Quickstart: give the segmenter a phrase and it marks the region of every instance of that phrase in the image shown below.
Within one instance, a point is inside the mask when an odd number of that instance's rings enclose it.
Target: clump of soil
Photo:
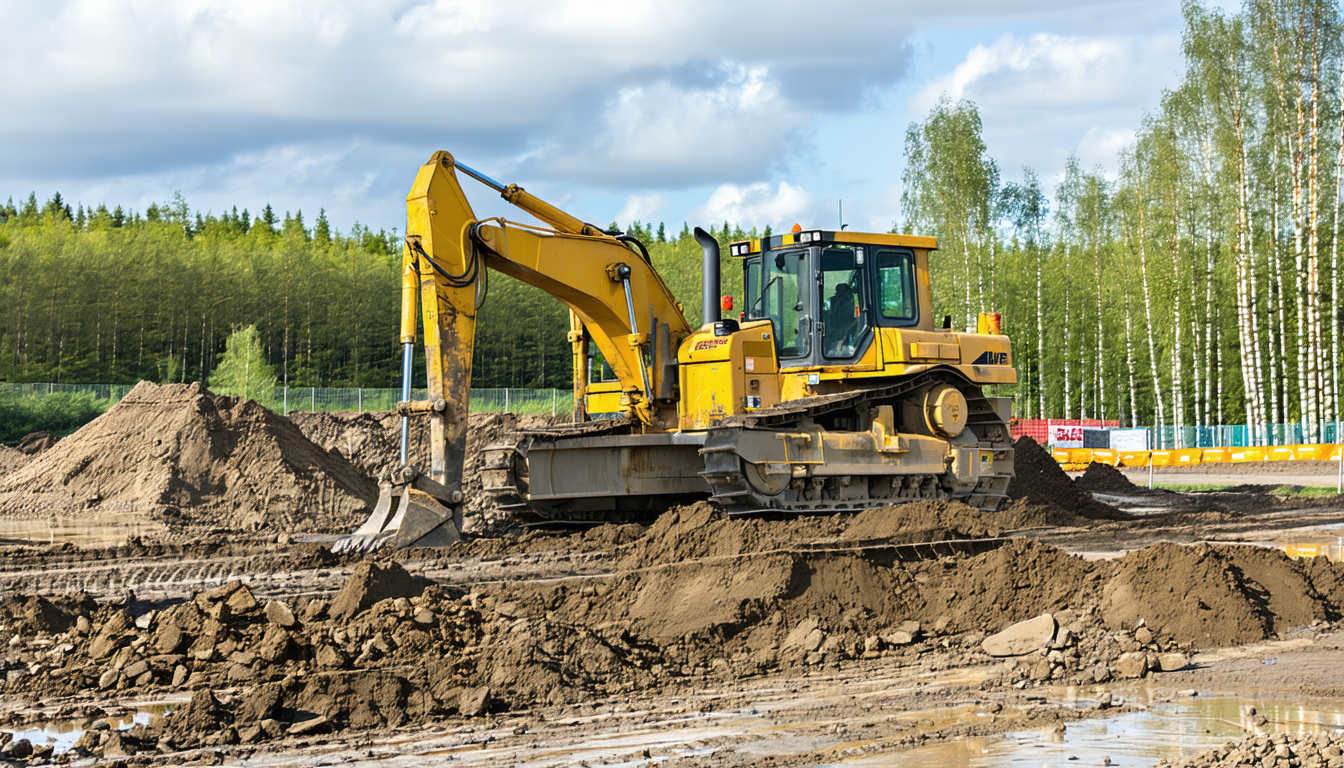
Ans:
[[[61,439],[52,433],[44,431],[39,431],[28,434],[15,445],[16,449],[30,456],[35,456],[51,448]]]
[[[375,484],[341,457],[332,455],[306,439],[292,423],[251,400],[215,395],[198,385],[161,385],[143,381],[111,409],[0,482],[0,516],[16,518],[106,512],[145,516],[179,530],[190,527],[217,527],[232,531],[342,531],[363,520],[377,495]]]
[[[415,597],[422,593],[429,582],[422,578],[413,577],[399,564],[395,562],[384,564],[367,561],[358,564],[342,589],[334,598],[328,613],[334,619],[348,619],[368,609],[382,600]]]
[[[1007,495],[1010,500],[1026,499],[1038,503],[1049,503],[1081,517],[1096,520],[1118,520],[1131,519],[1130,515],[1098,501],[1078,489],[1052,456],[1031,437],[1024,436],[1016,440],[1014,458],[1015,476],[1009,485]]]
[[[1136,492],[1141,490],[1129,480],[1123,473],[1113,466],[1096,462],[1091,462],[1084,473],[1073,481],[1075,486],[1081,490],[1091,493],[1100,493],[1123,494]]]

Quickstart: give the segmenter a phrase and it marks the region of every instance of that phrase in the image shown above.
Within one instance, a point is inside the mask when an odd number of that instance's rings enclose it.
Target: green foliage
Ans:
[[[0,443],[13,444],[32,432],[45,431],[61,435],[69,434],[103,413],[111,404],[110,400],[96,400],[92,394],[57,393],[48,395],[31,395],[21,396],[6,388],[0,386]]]
[[[238,396],[268,402],[273,400],[276,378],[274,369],[266,363],[261,343],[255,327],[249,326],[235,329],[228,338],[225,351],[209,383],[213,392],[220,394]]]

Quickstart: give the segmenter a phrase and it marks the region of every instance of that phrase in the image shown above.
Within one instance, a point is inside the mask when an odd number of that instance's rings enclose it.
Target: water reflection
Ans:
[[[85,732],[100,722],[106,722],[110,729],[124,731],[138,725],[149,725],[181,704],[175,703],[158,703],[139,707],[123,715],[104,718],[73,720],[55,720],[12,729],[0,729],[13,735],[13,741],[26,739],[35,746],[52,744],[57,755],[74,746]]]
[[[845,763],[849,765],[890,766],[894,768],[996,768],[1024,766],[1109,765],[1125,768],[1151,768],[1160,760],[1174,761],[1247,736],[1279,731],[1297,734],[1344,730],[1344,701],[1315,699],[1300,701],[1245,699],[1186,699],[1177,701],[1153,703],[1148,709],[1112,717],[1068,722],[1062,734],[1056,729],[1012,733],[999,736],[937,745]]]

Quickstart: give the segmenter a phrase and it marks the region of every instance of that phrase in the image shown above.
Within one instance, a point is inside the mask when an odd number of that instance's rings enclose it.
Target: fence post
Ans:
[[[283,395],[283,404],[282,409],[283,415],[287,416],[288,410],[288,389],[287,385],[282,387]]]
[[[357,388],[357,410],[361,412],[363,411],[362,388]]]
[[[315,403],[315,387],[310,387],[310,410],[316,412]]]
[[[559,391],[552,389],[552,414],[553,418],[557,415],[558,397],[558,392]]]
[[[504,409],[503,409],[505,413],[509,412],[510,408],[510,403],[509,396],[510,390],[506,387],[504,390]]]

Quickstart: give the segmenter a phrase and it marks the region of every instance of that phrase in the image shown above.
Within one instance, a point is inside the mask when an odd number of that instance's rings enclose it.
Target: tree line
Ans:
[[[277,215],[268,204],[258,216],[234,208],[220,215],[192,211],[181,196],[138,212],[121,208],[72,206],[58,193],[43,204],[31,193],[24,202],[0,205],[0,382],[130,383],[144,378],[165,383],[209,379],[222,358],[228,337],[238,329],[254,327],[262,355],[282,384],[304,387],[396,387],[400,380],[399,314],[402,241],[397,231],[374,231],[356,223],[345,234],[335,229],[322,211],[310,226],[301,211]],[[504,276],[493,275],[479,321],[473,373],[474,387],[569,387],[572,379],[567,310],[548,294]],[[635,222],[628,231],[648,243],[652,258],[695,322],[699,321],[700,250],[686,225],[678,235]],[[725,291],[741,293],[741,270],[724,257]],[[752,234],[724,225],[717,233],[723,242]]]
[[[1148,425],[1305,424],[1308,439],[1321,440],[1324,424],[1340,419],[1340,332],[1344,317],[1339,299],[1340,182],[1344,177],[1344,48],[1337,2],[1319,0],[1249,0],[1237,14],[1184,2],[1184,77],[1143,120],[1114,178],[1070,160],[1051,197],[1032,168],[1023,168],[1023,182],[1005,183],[984,142],[976,105],[944,99],[907,131],[903,205],[905,230],[939,236],[934,301],[970,326],[979,311],[1004,311],[1021,382],[1014,392],[1018,414],[1034,417],[1103,418]]]

